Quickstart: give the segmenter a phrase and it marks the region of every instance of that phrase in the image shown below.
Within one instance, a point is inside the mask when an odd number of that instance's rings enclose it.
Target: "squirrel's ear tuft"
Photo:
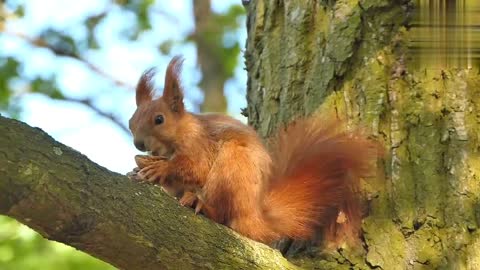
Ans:
[[[180,76],[181,74],[181,70],[184,59],[180,56],[175,56],[170,62],[167,68],[165,79],[165,83],[163,95],[163,99],[168,105],[171,111],[178,113],[184,112],[183,93]]]
[[[153,97],[154,87],[152,83],[152,79],[156,72],[155,68],[150,68],[143,73],[138,82],[136,88],[136,103],[137,107],[146,102],[147,102],[151,101]]]

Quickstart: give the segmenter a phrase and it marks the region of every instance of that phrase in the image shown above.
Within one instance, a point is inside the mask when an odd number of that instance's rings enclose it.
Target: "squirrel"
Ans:
[[[176,55],[170,62],[166,71],[163,96],[153,99],[154,89],[152,81],[155,71],[151,69],[142,74],[136,88],[136,110],[129,122],[129,127],[133,135],[135,147],[144,152],[148,151],[150,155],[138,156],[135,179],[160,184],[173,196],[181,196],[180,203],[186,206],[196,206],[195,213],[201,212],[210,219],[226,226],[251,239],[268,244],[282,238],[311,239],[319,228],[323,228],[324,240],[333,242],[343,239],[358,239],[362,215],[362,209],[358,193],[359,178],[370,175],[377,148],[375,144],[355,131],[345,131],[340,121],[313,117],[296,121],[273,137],[267,147],[254,129],[231,117],[217,114],[196,114],[186,111],[183,101],[184,96],[180,76],[183,58]]]

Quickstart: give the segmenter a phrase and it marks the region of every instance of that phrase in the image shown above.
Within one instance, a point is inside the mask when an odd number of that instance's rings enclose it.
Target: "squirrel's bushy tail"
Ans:
[[[277,235],[297,239],[307,239],[312,237],[318,227],[323,227],[325,233],[324,238],[330,242],[335,242],[346,237],[350,239],[357,237],[360,227],[362,212],[357,191],[360,177],[369,175],[378,149],[376,144],[353,132],[347,132],[339,121],[316,119],[312,118],[298,121],[279,133],[272,143],[271,152],[273,168],[267,194],[264,201],[265,205],[264,216]]]

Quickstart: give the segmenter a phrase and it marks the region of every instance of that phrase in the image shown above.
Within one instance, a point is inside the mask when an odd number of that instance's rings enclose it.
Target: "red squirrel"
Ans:
[[[151,69],[142,75],[136,88],[136,110],[129,122],[135,145],[140,151],[149,151],[151,156],[137,156],[137,179],[159,184],[175,195],[184,193],[180,201],[183,205],[197,205],[196,212],[201,211],[205,216],[254,240],[269,244],[281,238],[310,239],[319,227],[323,227],[326,240],[332,241],[357,236],[360,230],[361,210],[358,193],[359,178],[369,174],[375,155],[375,144],[355,132],[346,132],[339,120],[312,118],[297,121],[279,132],[271,140],[268,148],[252,128],[229,116],[210,114],[193,114],[185,110],[180,75],[183,60],[178,56],[171,60],[166,71],[163,97],[153,99],[154,88],[151,81],[155,72]]]

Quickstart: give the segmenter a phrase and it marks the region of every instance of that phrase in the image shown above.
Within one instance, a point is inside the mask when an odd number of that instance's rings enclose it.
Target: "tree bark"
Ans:
[[[468,69],[419,70],[412,68],[407,49],[409,34],[405,27],[410,19],[413,1],[385,0],[290,1],[259,0],[249,3],[248,38],[246,56],[249,78],[247,92],[249,121],[264,137],[268,137],[281,125],[295,118],[315,113],[331,113],[348,121],[349,125],[365,127],[371,135],[385,146],[386,158],[378,163],[378,177],[366,180],[364,191],[369,211],[363,222],[363,247],[345,247],[322,255],[312,245],[305,248],[299,243],[283,246],[292,257],[308,269],[480,269],[480,183],[479,141],[480,127],[480,75]]]
[[[80,153],[55,141],[40,129],[34,129],[20,122],[0,117],[0,213],[14,218],[34,229],[47,238],[67,244],[101,259],[121,269],[298,269],[287,261],[278,251],[240,236],[231,230],[194,214],[191,210],[180,206],[177,201],[162,191],[160,187],[130,181],[127,177],[112,172],[90,161]]]

